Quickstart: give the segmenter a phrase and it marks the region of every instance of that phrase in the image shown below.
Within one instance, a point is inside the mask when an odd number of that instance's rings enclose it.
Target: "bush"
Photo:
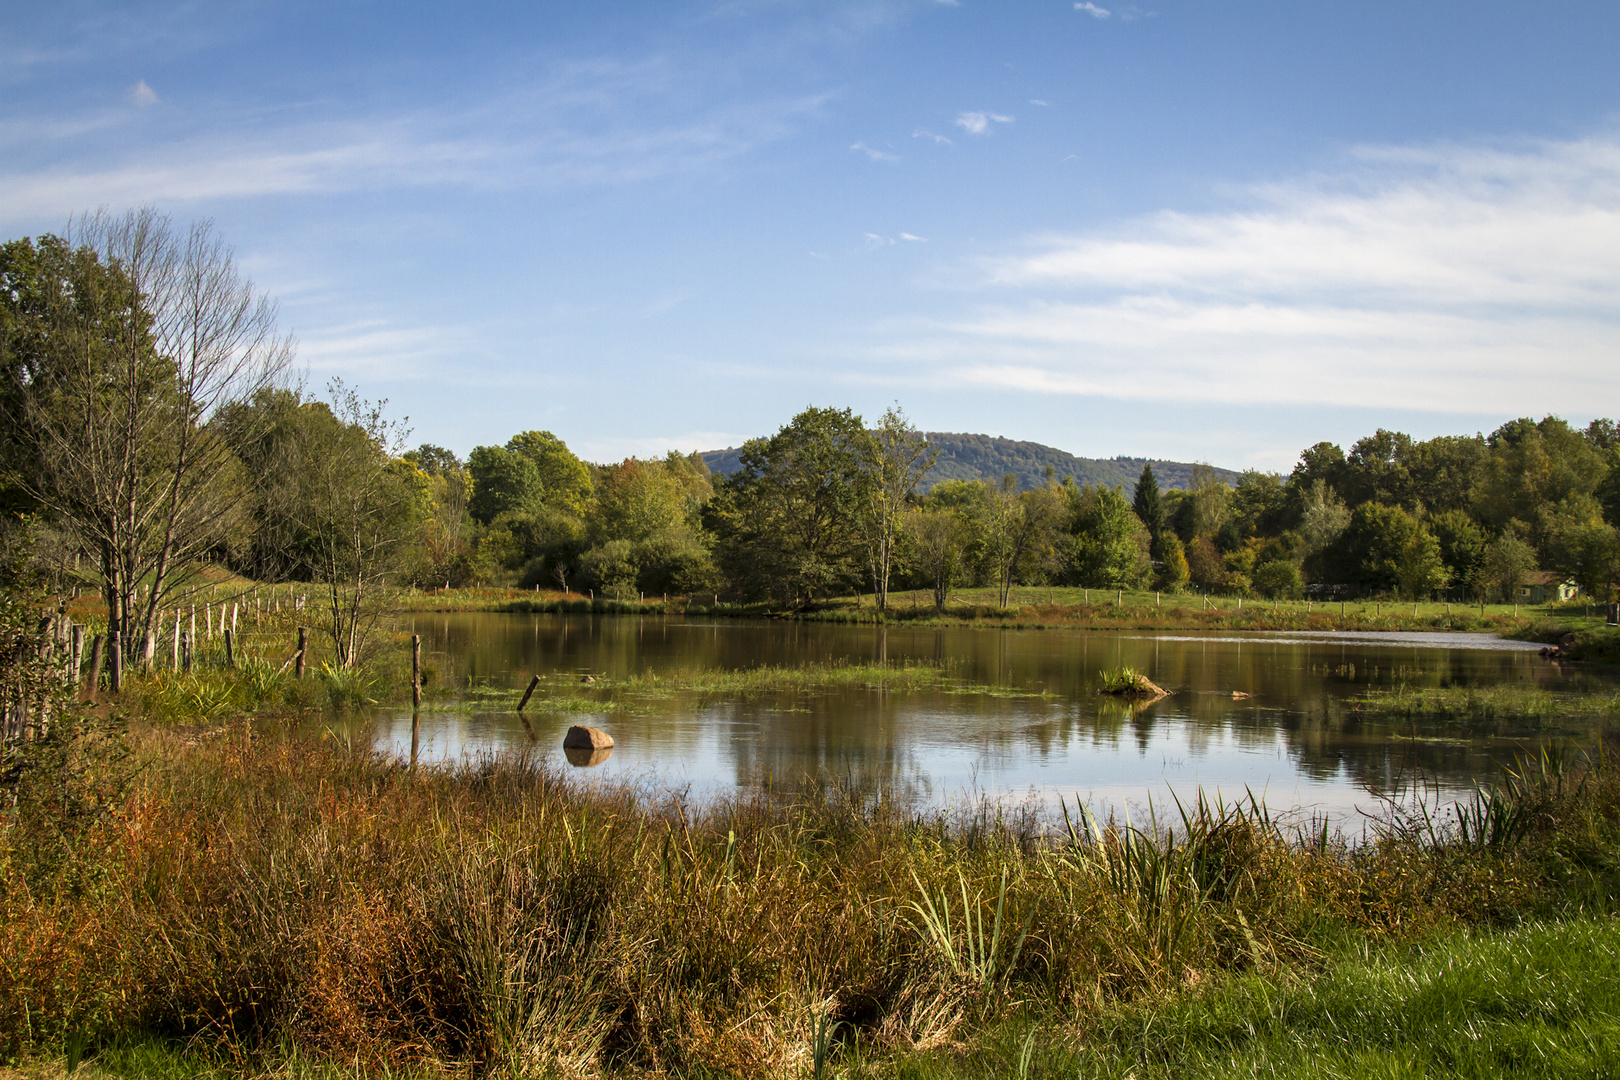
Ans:
[[[1305,583],[1301,569],[1291,562],[1273,561],[1261,565],[1254,570],[1253,581],[1254,587],[1263,596],[1273,599],[1297,599],[1303,595]]]

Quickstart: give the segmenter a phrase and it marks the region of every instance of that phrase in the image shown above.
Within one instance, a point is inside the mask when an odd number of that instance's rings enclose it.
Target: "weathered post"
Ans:
[[[421,702],[421,675],[420,652],[420,638],[418,634],[412,634],[412,680],[411,685],[413,709],[419,709]]]
[[[307,650],[308,628],[303,626],[298,626],[295,672],[295,678],[300,680],[304,678],[307,656]]]
[[[109,691],[114,694],[118,694],[121,690],[122,678],[122,653],[119,629],[110,629],[108,637],[109,665]]]
[[[535,690],[539,684],[540,680],[539,676],[533,676],[530,683],[524,693],[516,711],[521,713],[528,703]]]
[[[193,670],[193,639],[190,632],[184,632],[181,637],[181,654],[182,670],[188,673]]]
[[[181,626],[181,616],[178,608],[175,614],[171,664],[171,670],[176,672],[180,671],[180,648]]]
[[[104,655],[104,635],[97,634],[94,639],[92,645],[87,682],[88,688],[87,700],[93,697],[99,686],[100,677]]]
[[[233,638],[234,634],[230,628],[226,628],[223,632],[223,636],[225,652],[225,662],[227,668],[234,668]]]

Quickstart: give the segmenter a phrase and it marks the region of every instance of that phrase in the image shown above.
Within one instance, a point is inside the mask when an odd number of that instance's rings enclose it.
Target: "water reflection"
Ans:
[[[1485,642],[1460,635],[1210,635],[843,626],[765,621],[460,614],[420,617],[415,626],[442,677],[461,686],[510,689],[510,701],[425,711],[414,733],[409,713],[382,715],[378,737],[387,748],[431,762],[527,744],[555,754],[570,724],[591,724],[614,736],[617,752],[589,763],[592,773],[711,792],[749,785],[840,782],[925,804],[979,794],[1081,797],[1116,806],[1212,788],[1233,799],[1252,791],[1276,807],[1297,806],[1345,818],[1424,777],[1457,791],[1495,775],[1495,763],[1547,743],[1596,741],[1597,724],[1574,723],[1554,729],[1508,724],[1422,726],[1369,718],[1347,702],[1369,686],[1445,686],[1527,682],[1558,689],[1571,677],[1520,643]],[[589,674],[613,676],[816,663],[907,663],[947,663],[956,677],[1005,692],[981,694],[847,690],[723,700],[687,693],[624,699],[577,681]],[[1150,704],[1134,704],[1095,693],[1099,668],[1131,663],[1175,694]],[[571,693],[603,702],[602,712],[548,714],[542,694],[520,715],[514,705],[533,675],[566,679]]]

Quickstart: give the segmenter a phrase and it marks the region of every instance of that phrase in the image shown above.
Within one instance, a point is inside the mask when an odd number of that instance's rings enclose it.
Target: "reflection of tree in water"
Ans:
[[[979,753],[987,768],[1023,759],[1059,759],[1088,752],[1145,754],[1171,736],[1197,759],[1234,749],[1286,755],[1306,781],[1335,783],[1345,777],[1379,793],[1419,775],[1455,784],[1495,775],[1495,762],[1551,740],[1591,741],[1598,728],[1576,723],[1552,732],[1508,725],[1414,724],[1357,713],[1346,700],[1370,687],[1552,682],[1559,673],[1532,654],[1320,641],[1089,632],[1021,632],[962,627],[846,626],[792,622],[472,614],[416,618],[429,650],[454,658],[445,676],[521,687],[529,675],[586,670],[610,675],[836,663],[942,663],[963,682],[1049,693],[1049,699],[927,693],[896,695],[854,691],[738,703],[679,697],[638,704],[638,735],[672,755],[720,752],[738,783],[797,783],[806,776],[833,777],[865,789],[884,787],[915,800],[935,795],[922,762],[939,746]],[[1096,695],[1100,669],[1129,663],[1176,694],[1150,706]],[[1255,697],[1233,701],[1234,689]]]
[[[834,694],[777,698],[769,708],[759,703],[732,703],[711,711],[711,716],[739,730],[721,741],[739,786],[768,786],[791,791],[837,784],[858,792],[881,792],[910,806],[932,801],[934,790],[927,773],[918,762],[913,740],[896,731],[897,712],[889,695],[869,693],[858,696],[872,699],[852,708],[854,694]]]

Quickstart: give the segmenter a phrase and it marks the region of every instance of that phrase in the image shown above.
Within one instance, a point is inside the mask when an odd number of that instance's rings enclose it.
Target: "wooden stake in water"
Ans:
[[[421,700],[420,636],[416,634],[412,634],[412,681],[411,688],[412,692],[413,710],[420,708]]]
[[[540,681],[539,676],[533,676],[530,683],[524,693],[516,711],[521,713],[528,703]]]

